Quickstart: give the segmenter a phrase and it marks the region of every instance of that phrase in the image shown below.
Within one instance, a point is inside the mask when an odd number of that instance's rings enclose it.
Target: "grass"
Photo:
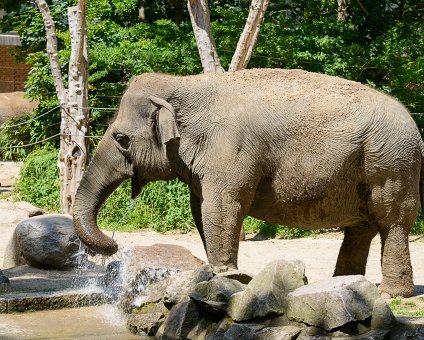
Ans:
[[[389,303],[389,305],[394,315],[410,316],[414,316],[418,317],[420,316],[424,316],[424,299],[423,295],[418,297],[414,297],[405,299],[399,298],[392,299]]]

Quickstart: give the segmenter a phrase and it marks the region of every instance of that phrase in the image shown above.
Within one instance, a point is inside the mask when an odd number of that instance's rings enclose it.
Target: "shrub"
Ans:
[[[49,211],[60,211],[60,196],[59,175],[57,165],[56,166],[58,151],[54,149],[46,148],[41,148],[30,153],[27,157],[20,171],[20,178],[17,183],[17,191],[19,199],[29,202],[39,207]]]

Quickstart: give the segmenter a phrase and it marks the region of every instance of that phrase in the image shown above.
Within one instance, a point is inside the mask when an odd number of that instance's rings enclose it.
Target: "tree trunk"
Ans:
[[[236,50],[234,54],[231,62],[229,67],[229,71],[235,71],[240,70],[246,68],[254,49],[256,45],[257,40],[261,24],[262,24],[266,10],[270,1],[271,0],[252,0],[248,17],[243,31],[239,39]]]
[[[87,151],[87,140],[85,137],[88,127],[88,95],[87,91],[88,85],[88,58],[87,39],[85,19],[86,0],[80,0],[79,5],[68,8],[68,16],[71,41],[71,52],[68,77],[69,77],[69,85],[67,103],[68,112],[62,117],[60,147],[58,164],[60,172],[61,194],[61,208],[63,213],[71,214],[76,192],[88,162]]]
[[[211,30],[209,9],[207,0],[188,0],[187,4],[199,53],[204,73],[213,72],[224,72],[219,60]]]
[[[87,163],[87,144],[85,136],[88,125],[87,81],[88,75],[87,39],[85,22],[86,0],[80,0],[78,6],[69,8],[68,13],[71,41],[71,57],[69,65],[69,89],[65,89],[62,78],[61,70],[58,58],[57,41],[54,22],[50,14],[50,10],[45,0],[35,0],[42,15],[46,31],[47,41],[47,52],[50,60],[51,70],[61,110],[60,143],[60,149],[58,159],[58,164],[60,176],[60,200],[62,213],[71,214],[76,191]]]
[[[338,4],[338,14],[337,19],[340,21],[346,21],[346,20],[348,16],[347,12],[347,8],[348,4],[347,5],[347,0],[337,0]]]
[[[51,16],[49,8],[45,0],[35,0],[36,3],[42,15],[46,32],[47,43],[46,50],[49,58],[51,70],[56,91],[60,106],[63,107],[66,103],[66,91],[63,83],[61,70],[60,65],[58,58],[57,44],[57,40],[54,21]]]

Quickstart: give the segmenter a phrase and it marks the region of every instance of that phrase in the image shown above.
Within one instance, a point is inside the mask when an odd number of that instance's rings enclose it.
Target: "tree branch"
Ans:
[[[47,42],[46,50],[48,54],[51,68],[51,72],[53,77],[54,83],[56,89],[57,95],[60,105],[65,105],[66,101],[66,93],[62,78],[62,74],[58,57],[57,44],[57,40],[54,21],[51,16],[49,8],[45,0],[35,0],[36,3],[42,15],[46,32]]]
[[[263,21],[266,10],[270,1],[271,0],[252,0],[248,17],[243,31],[238,42],[237,47],[229,67],[229,71],[234,71],[246,68],[254,49],[256,45],[257,40],[260,28]]]
[[[188,0],[187,3],[198,49],[203,69],[205,73],[210,72],[224,72],[219,60],[211,30],[209,9],[207,0]]]

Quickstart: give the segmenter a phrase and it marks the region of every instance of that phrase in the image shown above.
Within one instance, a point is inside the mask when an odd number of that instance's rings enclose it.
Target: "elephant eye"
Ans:
[[[115,134],[114,137],[115,139],[121,147],[126,150],[130,147],[130,138],[126,135],[119,133]]]

